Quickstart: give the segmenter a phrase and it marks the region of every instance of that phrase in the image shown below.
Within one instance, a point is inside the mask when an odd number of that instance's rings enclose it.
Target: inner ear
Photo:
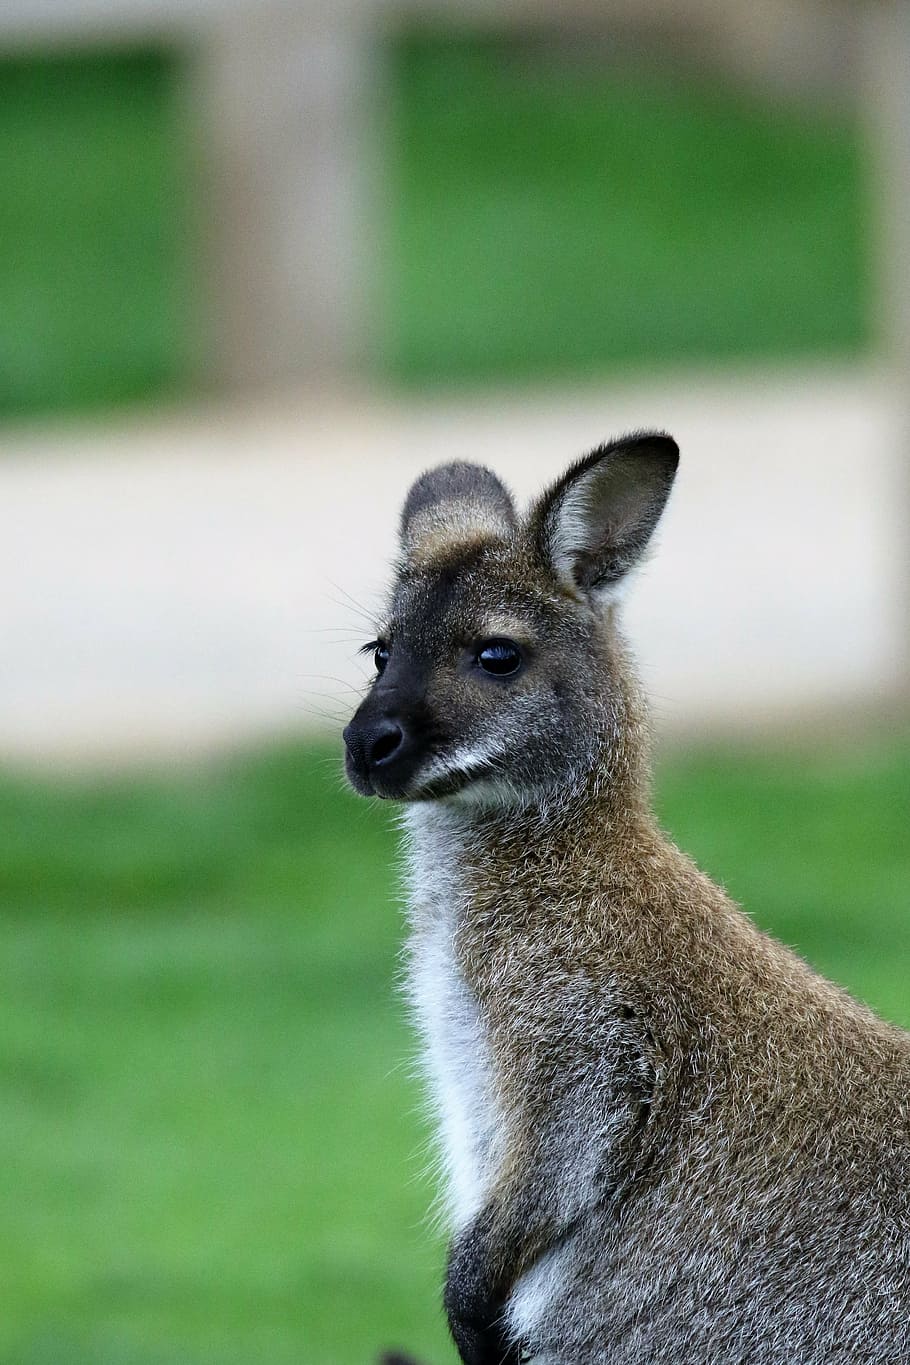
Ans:
[[[572,466],[542,498],[531,514],[531,530],[538,556],[549,566],[562,585],[571,591],[602,594],[618,583],[642,556],[666,504],[678,465],[679,453],[676,441],[662,433],[644,433],[620,439],[600,447]]]

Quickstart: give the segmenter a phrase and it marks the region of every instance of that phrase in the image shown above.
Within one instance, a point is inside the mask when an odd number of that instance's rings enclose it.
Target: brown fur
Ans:
[[[572,469],[519,526],[512,524],[461,563],[404,562],[386,628],[400,666],[361,708],[349,734],[352,776],[360,787],[410,798],[412,969],[417,1014],[425,1030],[448,1133],[474,1132],[452,1167],[467,1193],[457,1207],[445,1302],[462,1358],[473,1365],[532,1359],[568,1365],[650,1363],[910,1362],[910,1036],[886,1024],[758,928],[659,831],[649,808],[646,730],[638,690],[619,634],[609,588],[642,550],[670,486],[669,455],[657,437],[607,447]],[[468,663],[488,621],[504,614],[524,623],[529,648],[515,680],[489,680]],[[405,733],[398,779],[371,764],[357,727],[374,725],[377,708]],[[421,776],[459,749],[466,735],[476,755],[497,740],[496,756],[421,787]]]

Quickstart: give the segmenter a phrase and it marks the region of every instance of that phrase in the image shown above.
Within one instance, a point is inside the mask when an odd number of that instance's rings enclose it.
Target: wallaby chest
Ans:
[[[500,1157],[503,1134],[490,1040],[484,1014],[458,958],[458,932],[466,910],[466,892],[460,876],[459,839],[428,812],[420,812],[414,822],[418,827],[411,845],[409,906],[411,927],[408,949],[408,990],[423,1044],[423,1062],[438,1123],[452,1220],[455,1228],[466,1225],[482,1207]]]

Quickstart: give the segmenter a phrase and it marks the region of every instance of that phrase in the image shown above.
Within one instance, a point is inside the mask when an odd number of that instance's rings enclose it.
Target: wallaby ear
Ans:
[[[641,557],[666,504],[678,466],[679,452],[675,440],[662,433],[641,433],[618,439],[600,447],[574,464],[543,496],[531,513],[530,529],[538,556],[551,567],[559,581],[572,592],[585,592],[603,599]]]
[[[516,514],[510,494],[496,476],[485,467],[465,462],[453,462],[433,469],[420,476],[412,486],[404,503],[400,525],[401,547],[406,560],[427,560],[454,550],[464,550],[491,540],[505,538],[515,530]]]

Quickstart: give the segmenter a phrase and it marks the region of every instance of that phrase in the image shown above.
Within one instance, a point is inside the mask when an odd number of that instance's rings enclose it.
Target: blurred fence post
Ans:
[[[905,0],[882,0],[867,7],[867,28],[866,77],[861,95],[870,125],[876,182],[875,226],[878,261],[876,285],[876,324],[889,356],[895,359],[906,377],[910,375],[910,4]]]
[[[900,432],[905,464],[905,528],[904,599],[905,603],[904,690],[910,697],[910,0],[879,0],[866,6],[865,78],[859,95],[870,132],[874,170],[874,319],[878,340],[891,369],[900,409]]]
[[[365,230],[371,216],[366,205],[371,95],[371,24],[357,5],[267,3],[216,13],[199,48],[198,92],[205,187],[201,231],[206,258],[210,380],[227,390],[297,381],[304,375],[324,380],[348,375],[366,345],[365,281],[369,273]]]

